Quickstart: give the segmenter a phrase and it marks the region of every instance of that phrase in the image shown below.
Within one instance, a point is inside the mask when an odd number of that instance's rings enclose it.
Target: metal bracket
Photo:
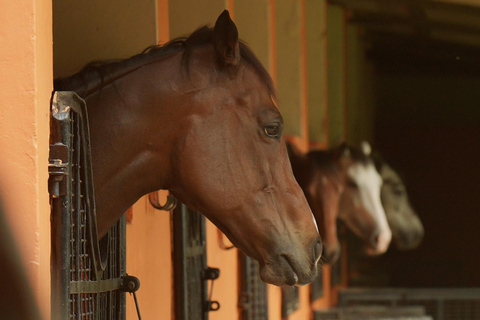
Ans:
[[[219,230],[221,229],[217,229],[217,238],[219,247],[223,250],[230,250],[236,247],[233,245],[229,246],[225,245],[224,241],[223,240],[224,235],[222,231]]]
[[[49,165],[48,166],[49,176],[48,187],[51,198],[57,198],[66,195],[67,190],[66,181],[64,178],[68,173],[68,149],[66,145],[61,143],[57,143],[50,145]]]
[[[220,302],[211,300],[211,298],[213,290],[213,281],[217,279],[218,279],[219,275],[220,275],[220,271],[218,268],[214,268],[208,267],[207,269],[203,270],[202,275],[202,276],[205,281],[210,280],[212,281],[209,298],[205,303],[204,308],[205,312],[216,311],[220,309]]]
[[[220,309],[220,305],[218,301],[210,301],[210,300],[205,302],[205,308],[206,312],[215,311],[219,310]]]
[[[171,211],[176,208],[177,204],[177,200],[174,196],[170,195],[167,196],[167,200],[165,204],[161,205],[158,198],[158,193],[156,192],[150,192],[148,196],[150,204],[156,209],[159,210],[167,211]]]
[[[246,292],[242,292],[239,294],[238,303],[238,308],[243,309],[248,309],[250,306],[251,305],[250,300],[250,295]]]
[[[122,284],[119,290],[123,291],[124,292],[134,293],[135,292],[139,289],[140,285],[140,281],[137,277],[133,276],[129,276],[127,273],[127,275],[122,277]]]
[[[128,292],[133,295],[136,309],[137,313],[138,319],[141,320],[141,316],[137,298],[135,292],[139,289],[140,285],[140,282],[138,278],[134,276],[130,276],[126,274],[127,275],[122,277],[122,285],[120,289],[120,290],[124,292]]]
[[[202,276],[204,280],[213,280],[211,281],[218,279],[219,275],[220,275],[220,271],[218,268],[214,268],[208,267],[207,269],[203,270],[203,272]]]

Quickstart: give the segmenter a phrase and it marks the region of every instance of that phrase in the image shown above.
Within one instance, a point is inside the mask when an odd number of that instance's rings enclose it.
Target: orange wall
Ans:
[[[225,250],[220,247],[219,241],[223,241],[226,246],[231,246],[231,244],[225,236],[208,220],[206,225],[207,233],[207,266],[220,269],[220,277],[214,282],[212,300],[220,302],[220,307],[219,311],[209,312],[209,320],[221,320],[228,319],[234,320],[238,319],[238,257],[238,253],[236,248],[229,250]],[[210,281],[208,285],[210,291]]]
[[[0,42],[2,46],[0,53],[0,170],[0,189],[7,216],[18,242],[33,289],[45,319],[49,318],[50,306],[50,220],[47,183],[48,175],[49,103],[52,88],[52,30],[51,1],[45,0],[0,1]]]
[[[171,311],[172,301],[172,275],[170,229],[170,212],[156,210],[150,204],[147,196],[143,196],[133,207],[133,218],[131,223],[127,223],[127,273],[140,279],[140,289],[136,292],[142,317],[145,319],[159,319],[160,314],[162,319],[171,319],[172,315]],[[127,295],[127,319],[138,319],[136,312],[133,296]],[[165,198],[159,197],[163,204]],[[163,196],[167,193],[162,191]]]

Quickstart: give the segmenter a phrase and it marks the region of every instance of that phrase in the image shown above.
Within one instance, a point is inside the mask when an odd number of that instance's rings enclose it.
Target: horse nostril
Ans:
[[[380,235],[379,233],[375,233],[373,234],[372,234],[370,239],[371,245],[375,248],[377,247],[380,239]]]
[[[322,255],[323,247],[322,242],[320,238],[318,238],[315,242],[313,248],[314,249],[313,251],[315,264],[317,264],[319,260]]]

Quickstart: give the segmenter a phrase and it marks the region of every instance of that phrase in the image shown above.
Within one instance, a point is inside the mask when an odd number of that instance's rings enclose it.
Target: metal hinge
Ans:
[[[67,146],[61,143],[57,143],[50,146],[50,153],[48,170],[49,172],[49,178],[48,185],[50,196],[54,198],[57,198],[66,194],[67,191],[65,175],[66,177],[68,174],[68,150]]]

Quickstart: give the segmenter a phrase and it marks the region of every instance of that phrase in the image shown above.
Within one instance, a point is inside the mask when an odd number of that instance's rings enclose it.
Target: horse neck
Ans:
[[[336,230],[336,220],[338,213],[339,196],[341,191],[337,170],[334,163],[332,154],[328,151],[315,150],[310,152],[304,161],[300,161],[294,157],[291,160],[295,176],[299,184],[304,190],[307,199],[316,219],[321,235],[329,246],[335,246],[338,242]]]
[[[145,70],[133,73],[106,86],[96,93],[89,96],[86,101],[89,115],[95,195],[99,231],[100,235],[110,228],[121,215],[143,195],[155,190],[168,188],[170,167],[169,153],[173,139],[173,121],[164,121],[170,117],[175,118],[179,108],[169,108],[168,103],[168,90],[160,90],[161,99],[157,99],[159,94],[145,90],[152,85],[144,85],[145,81],[150,84],[151,80]],[[161,83],[164,79],[157,74],[155,80]],[[137,80],[144,77],[144,81]],[[161,118],[162,113],[165,117]]]
[[[318,163],[318,170],[321,170],[322,188],[322,199],[325,224],[328,231],[325,236],[328,243],[334,243],[338,242],[336,224],[339,211],[339,204],[343,188],[341,177],[341,173],[336,165],[333,153],[327,150],[320,154]]]

